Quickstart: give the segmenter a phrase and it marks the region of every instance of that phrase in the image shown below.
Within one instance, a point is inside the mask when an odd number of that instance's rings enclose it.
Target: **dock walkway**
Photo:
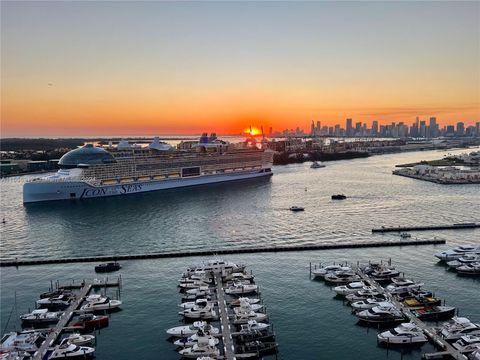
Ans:
[[[471,229],[480,228],[480,223],[459,223],[461,224],[441,225],[436,225],[414,226],[390,227],[373,228],[371,233],[401,232],[408,231],[418,231],[441,230],[452,230],[467,229]]]
[[[48,350],[52,346],[66,326],[84,299],[92,288],[92,284],[85,284],[80,290],[80,292],[65,311],[64,314],[54,328],[51,329],[46,339],[34,355],[32,360],[42,360]]]
[[[390,302],[394,304],[397,308],[401,310],[404,315],[412,322],[416,324],[434,344],[436,346],[442,348],[442,354],[447,354],[452,358],[456,360],[467,360],[467,357],[462,354],[446,341],[435,332],[433,328],[429,328],[426,324],[419,319],[403,304],[398,301],[377,282],[364,273],[359,267],[355,267],[355,271],[364,281],[368,281],[371,285],[375,287],[379,293],[386,295]]]
[[[227,305],[225,299],[222,277],[220,272],[214,272],[214,276],[217,296],[217,301],[221,326],[221,329],[224,346],[224,359],[229,360],[233,360],[235,359],[233,342],[227,309]]]

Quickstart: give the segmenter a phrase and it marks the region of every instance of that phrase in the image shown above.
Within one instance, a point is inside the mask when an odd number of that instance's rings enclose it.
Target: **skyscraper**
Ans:
[[[372,135],[374,135],[374,136],[378,134],[378,120],[377,122],[376,120],[372,122]]]
[[[346,121],[346,136],[352,136],[353,134],[352,120],[351,118],[347,118]]]
[[[428,136],[431,138],[434,138],[438,136],[438,129],[436,121],[436,117],[430,117],[429,128],[429,132]]]

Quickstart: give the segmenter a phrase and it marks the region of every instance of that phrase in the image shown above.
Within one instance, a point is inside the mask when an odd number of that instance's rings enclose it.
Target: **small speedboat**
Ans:
[[[391,345],[414,345],[423,344],[429,341],[423,333],[423,331],[414,324],[415,323],[404,323],[395,328],[381,333],[377,335],[378,342],[382,344]]]
[[[291,211],[296,212],[304,211],[305,209],[302,207],[296,206],[292,206],[288,209]]]
[[[80,310],[84,312],[104,311],[113,310],[119,308],[122,303],[120,300],[116,300],[100,295],[91,295],[86,298],[86,304],[81,306]]]
[[[373,290],[376,288],[368,286],[365,282],[360,281],[358,282],[353,282],[349,283],[346,285],[342,285],[334,287],[333,289],[337,294],[338,295],[345,296],[349,294],[354,293],[359,290]]]
[[[325,166],[325,165],[320,163],[316,161],[313,161],[313,162],[310,167],[310,168],[315,169],[320,168],[324,168]]]
[[[180,337],[188,337],[193,335],[201,329],[202,331],[207,332],[212,335],[216,335],[219,334],[219,329],[210,325],[204,321],[196,321],[190,325],[180,326],[174,327],[166,330],[167,334],[171,336]]]
[[[462,317],[453,317],[451,322],[446,324],[440,329],[439,333],[444,339],[448,341],[452,341],[460,339],[464,335],[469,335],[480,336],[480,324],[476,324],[471,322],[468,318]]]
[[[100,264],[94,267],[96,273],[97,272],[103,272],[101,273],[108,272],[112,272],[117,271],[121,269],[121,265],[117,262],[110,262],[108,263]]]
[[[97,329],[101,328],[106,327],[109,325],[109,317],[107,316],[100,316],[94,315],[90,313],[85,313],[87,314],[81,314],[73,325],[74,326],[82,327],[86,329],[86,330]]]
[[[336,195],[332,195],[331,198],[333,200],[343,200],[347,198],[348,197],[342,194],[334,194]]]
[[[368,310],[364,310],[356,313],[356,315],[360,321],[369,324],[383,324],[396,323],[404,321],[404,315],[392,304],[388,302],[383,302],[378,305]]]
[[[234,283],[234,284],[225,289],[225,293],[228,294],[234,294],[232,295],[239,294],[244,294],[253,293],[257,292],[258,288],[258,286],[253,284],[244,284]]]
[[[431,321],[446,320],[450,319],[454,316],[455,312],[455,307],[445,306],[433,306],[429,307],[426,307],[418,309],[411,310],[411,312],[421,320],[427,320]]]
[[[23,325],[31,325],[50,324],[57,323],[61,317],[65,313],[61,312],[49,312],[48,309],[35,309],[31,313],[25,314],[20,316],[20,321],[21,319]]]
[[[452,346],[459,351],[464,354],[470,353],[480,349],[480,336],[468,335],[463,335],[460,339],[453,343]]]
[[[80,346],[66,342],[55,347],[52,353],[48,358],[49,360],[72,359],[92,359],[94,356],[95,349],[91,347]]]

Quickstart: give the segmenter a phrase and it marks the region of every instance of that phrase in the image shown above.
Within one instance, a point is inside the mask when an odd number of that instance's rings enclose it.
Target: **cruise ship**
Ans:
[[[175,148],[154,138],[153,142],[146,147],[133,146],[123,140],[116,146],[100,147],[88,144],[68,152],[59,161],[59,170],[54,175],[33,179],[23,185],[23,202],[27,203],[58,200],[70,200],[114,196],[231,181],[272,176],[271,168],[273,161],[273,151],[257,147],[256,143],[246,142],[231,144],[220,140],[213,134],[209,137],[205,132],[198,141],[183,141]]]

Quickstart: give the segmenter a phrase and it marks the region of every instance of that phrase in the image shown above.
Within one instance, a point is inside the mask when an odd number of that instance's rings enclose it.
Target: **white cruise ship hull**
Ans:
[[[146,192],[201,185],[271,176],[272,172],[268,169],[240,172],[224,174],[208,175],[160,180],[155,180],[107,185],[94,186],[84,181],[79,180],[75,181],[62,180],[60,181],[49,181],[41,180],[25,183],[23,190],[23,202],[27,203],[60,200],[70,200],[125,195],[136,193]]]

